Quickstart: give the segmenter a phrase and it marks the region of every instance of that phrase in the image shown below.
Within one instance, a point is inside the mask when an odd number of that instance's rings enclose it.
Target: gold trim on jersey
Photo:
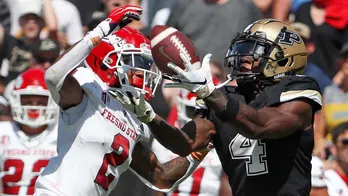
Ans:
[[[282,92],[280,96],[280,102],[286,102],[297,98],[304,97],[305,97],[314,101],[320,105],[322,105],[322,97],[320,93],[318,91],[314,90],[294,90],[296,91],[292,91]]]

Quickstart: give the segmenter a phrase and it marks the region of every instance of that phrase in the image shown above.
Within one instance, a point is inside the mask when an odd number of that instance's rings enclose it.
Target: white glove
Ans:
[[[138,119],[144,123],[148,123],[152,121],[155,118],[156,114],[153,109],[151,105],[144,99],[144,95],[137,90],[129,86],[122,86],[122,87],[118,89],[115,91],[109,91],[128,111],[132,112],[136,115]]]
[[[210,62],[211,54],[207,54],[203,59],[201,67],[195,71],[193,66],[190,62],[188,57],[183,53],[179,53],[185,67],[185,71],[179,67],[172,63],[168,63],[167,66],[179,75],[170,76],[177,82],[172,83],[168,83],[163,86],[166,88],[183,88],[197,94],[198,97],[202,99],[207,97],[215,90],[215,86],[213,82],[210,66]]]
[[[203,100],[203,99],[196,98],[195,103],[195,109],[198,110],[208,110],[208,108]]]

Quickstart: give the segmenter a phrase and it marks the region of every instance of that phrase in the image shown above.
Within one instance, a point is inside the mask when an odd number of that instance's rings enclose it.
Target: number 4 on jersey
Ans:
[[[255,176],[265,174],[269,173],[268,172],[268,170],[266,156],[266,144],[262,142],[260,141],[262,140],[253,140],[245,137],[239,134],[237,134],[234,139],[230,142],[229,148],[232,159],[247,159],[246,163],[245,161],[246,167],[246,171],[248,176]]]

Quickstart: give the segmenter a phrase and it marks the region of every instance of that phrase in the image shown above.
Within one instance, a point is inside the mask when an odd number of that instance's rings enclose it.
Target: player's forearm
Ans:
[[[74,45],[70,48],[58,58],[54,64],[48,69],[46,70],[45,75],[45,79],[47,84],[50,89],[54,89],[55,91],[59,91],[62,86],[65,79],[67,75],[79,65],[85,58],[89,53],[94,46],[96,44],[100,42],[101,38],[99,38],[95,37],[94,39],[88,38],[90,37],[85,37],[79,42]]]
[[[157,115],[156,116],[153,121],[152,121],[147,125],[150,127],[151,131],[157,140],[165,147],[175,153],[181,156],[186,156],[192,152],[191,147],[191,146],[193,142],[188,136],[188,135],[179,129],[175,127],[168,124],[167,122]]]
[[[192,174],[199,164],[209,152],[211,148],[207,148],[201,151],[192,153],[186,157],[178,157],[171,160],[165,163],[161,164],[158,161],[156,156],[150,149],[145,147],[142,145],[137,145],[134,149],[132,156],[132,161],[130,167],[137,175],[142,177],[143,182],[152,189],[163,192],[167,192],[171,191],[176,188],[179,184]]]
[[[228,123],[239,133],[249,138],[253,139],[274,138],[278,138],[290,135],[293,131],[297,130],[298,124],[294,124],[293,116],[284,114],[280,112],[274,108],[264,108],[257,110],[245,104],[240,103],[236,100],[232,98],[228,98],[219,91],[214,91],[211,96],[204,99],[205,102],[210,109],[212,109],[219,118],[221,120]]]
[[[301,127],[300,120],[293,120],[298,117],[290,114],[284,114],[278,111],[274,108],[264,108],[257,110],[245,104],[240,104],[240,109],[235,119],[232,119],[228,122],[232,125],[236,125],[233,127],[237,127],[236,131],[243,135],[252,139],[275,139],[287,136],[298,130]]]
[[[179,157],[160,165],[159,166],[156,170],[154,176],[153,183],[157,188],[162,189],[169,189],[173,187],[174,188],[173,186],[178,180],[184,176],[188,169],[190,165],[190,163],[187,159],[186,157]]]
[[[166,163],[159,165],[158,170],[156,171],[160,171],[154,176],[160,176],[160,178],[155,179],[154,182],[155,185],[158,184],[156,187],[160,186],[164,186],[161,189],[155,189],[164,192],[166,192],[174,190],[178,185],[192,175],[192,174],[196,169],[207,154],[208,154],[210,150],[211,149],[207,148],[206,149],[198,152],[194,152],[189,155],[190,156],[184,157],[179,157],[172,160]]]

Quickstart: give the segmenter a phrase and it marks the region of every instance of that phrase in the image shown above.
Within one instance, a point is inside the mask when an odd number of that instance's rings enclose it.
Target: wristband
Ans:
[[[193,165],[195,166],[200,164],[200,161],[199,161],[194,158],[193,159],[192,153],[186,157],[189,162]]]
[[[188,154],[187,158],[190,162],[195,164],[199,164],[209,152],[211,148],[209,147],[207,147],[207,149],[200,151],[192,152],[189,156]]]
[[[91,49],[97,45],[98,45],[101,39],[101,37],[97,32],[93,31],[89,31],[85,37],[83,39],[88,45],[90,49]]]
[[[222,120],[226,120],[235,119],[239,111],[240,105],[239,101],[236,100],[232,98],[228,98],[228,101],[224,109],[219,116],[220,119]]]

